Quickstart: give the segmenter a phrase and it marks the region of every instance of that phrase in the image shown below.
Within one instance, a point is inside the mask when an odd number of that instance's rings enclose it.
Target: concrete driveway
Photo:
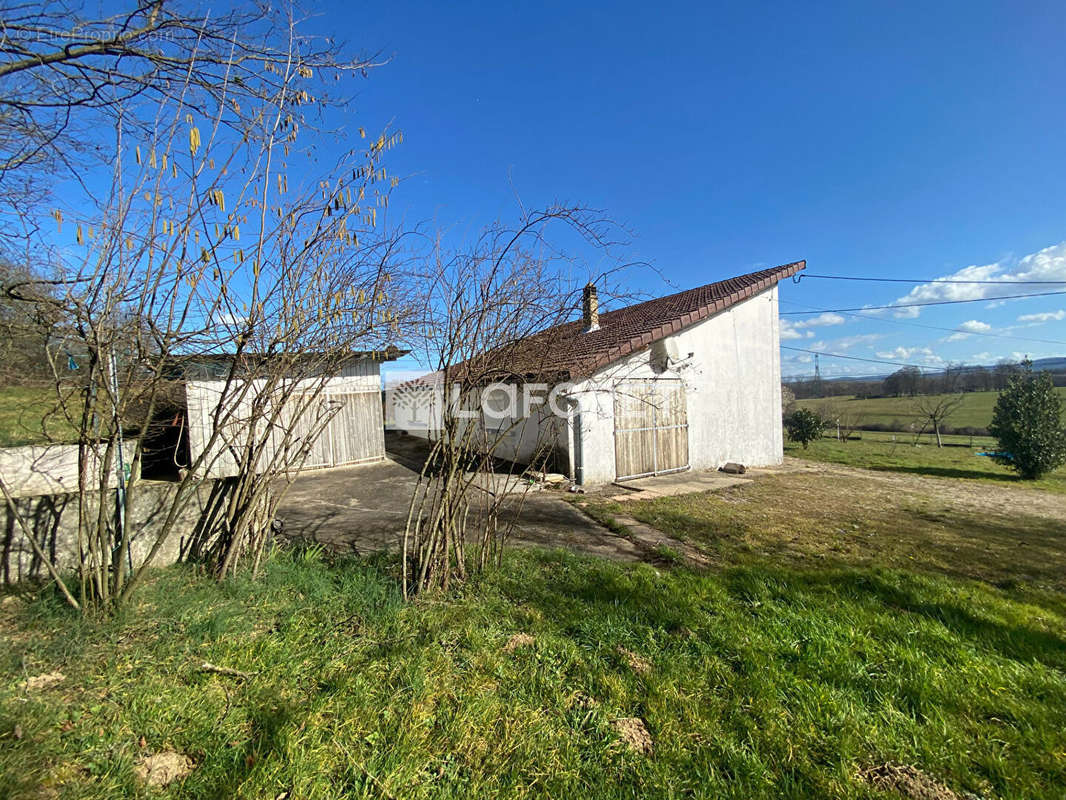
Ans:
[[[424,457],[424,443],[414,438],[389,434],[386,438],[387,460],[374,464],[306,472],[297,478],[286,494],[279,511],[285,537],[319,542],[342,552],[366,553],[399,548],[411,498]],[[632,542],[602,527],[550,491],[535,491],[526,495],[512,544],[557,547],[618,560],[639,561],[646,557],[645,551]]]

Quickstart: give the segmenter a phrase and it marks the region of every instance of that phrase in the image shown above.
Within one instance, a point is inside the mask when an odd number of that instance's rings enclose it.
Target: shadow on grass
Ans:
[[[199,771],[206,784],[197,788],[196,796],[224,800],[237,796],[239,789],[262,763],[281,756],[286,737],[297,729],[295,709],[281,704],[277,698],[261,692],[258,706],[248,712],[251,719],[251,736],[247,741],[232,749],[226,748],[215,753],[216,764],[212,764],[210,760]]]
[[[947,478],[976,479],[986,479],[1011,483],[1022,483],[1021,479],[1016,475],[1008,473],[999,473],[950,467],[926,466],[896,466],[874,465],[866,468],[872,471],[881,472],[895,472]]]
[[[750,593],[752,581],[772,582],[778,596],[786,600],[807,601],[815,594],[827,609],[837,603],[875,599],[888,615],[911,614],[935,621],[953,634],[981,649],[994,651],[1003,657],[1023,663],[1036,662],[1061,670],[1066,669],[1066,637],[1028,625],[999,621],[980,615],[973,606],[941,600],[938,588],[927,583],[923,577],[900,571],[865,570],[797,571],[774,569],[741,568],[727,572],[723,577],[732,597],[745,598]]]
[[[945,579],[898,570],[850,567],[819,569],[750,564],[701,575],[681,573],[674,576],[682,585],[675,586],[593,563],[561,573],[552,569],[549,581],[525,581],[515,594],[538,609],[558,631],[581,638],[586,627],[607,616],[629,628],[675,632],[725,614],[723,625],[736,624],[725,619],[733,612],[782,604],[814,613],[814,617],[845,618],[872,610],[891,626],[908,614],[932,620],[966,644],[1021,663],[1040,663],[1058,670],[1066,670],[1066,636],[1034,625],[994,618],[1003,612],[995,595],[989,595],[985,605],[978,596],[971,607],[966,599],[985,590],[963,586],[940,583]],[[716,581],[724,592],[685,591],[686,581]],[[542,568],[550,569],[546,555],[541,557]],[[959,601],[945,599],[948,594],[961,597]]]

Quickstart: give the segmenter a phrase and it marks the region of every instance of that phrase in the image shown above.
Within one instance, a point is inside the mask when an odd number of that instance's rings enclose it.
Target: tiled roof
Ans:
[[[567,375],[571,381],[582,378],[657,341],[750,298],[805,268],[806,261],[799,261],[698,287],[615,310],[599,313],[599,330],[586,332],[581,319],[552,327],[523,340],[512,353],[510,370],[515,373]],[[527,361],[520,353],[528,355],[528,368],[521,362]]]

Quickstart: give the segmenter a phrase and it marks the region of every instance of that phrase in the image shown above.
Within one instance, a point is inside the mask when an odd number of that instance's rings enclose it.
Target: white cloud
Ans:
[[[807,330],[800,330],[803,326],[798,323],[794,323],[787,319],[781,319],[780,323],[780,340],[794,340],[814,337],[813,331]]]
[[[793,323],[793,326],[798,329],[825,326],[830,326],[844,324],[847,320],[842,315],[831,312],[824,312],[816,316]]]
[[[992,326],[986,323],[976,320],[970,320],[960,324],[957,331],[940,341],[951,342],[965,340],[973,333],[985,333],[991,330]]]
[[[1066,319],[1066,310],[1057,310],[1059,311],[1037,313],[1021,315],[1017,319],[1018,322],[1032,322],[1041,323],[1051,321],[1061,321]]]
[[[931,282],[914,287],[909,293],[894,301],[898,304],[987,299],[994,301],[988,307],[1002,303],[995,299],[1007,295],[1041,292],[1040,286],[1019,284],[1025,281],[1049,281],[1066,282],[1066,241],[1043,249],[1014,262],[1007,260],[985,265],[972,265],[945,276],[941,280],[999,281],[1003,285]],[[911,318],[919,316],[920,308],[901,308],[895,315],[902,318]],[[1043,290],[1051,290],[1056,287],[1046,286]]]
[[[839,350],[847,350],[858,345],[869,344],[880,339],[884,338],[884,334],[860,334],[852,336],[841,338],[830,343],[830,349]]]
[[[880,351],[876,354],[878,358],[900,362],[917,362],[917,366],[941,366],[947,363],[933,352],[929,347],[906,347],[900,346],[890,351]]]
[[[1010,353],[983,351],[971,355],[963,362],[969,365],[993,365],[1001,361],[1005,360],[1009,362],[1018,362],[1029,355],[1020,351],[1014,351]]]

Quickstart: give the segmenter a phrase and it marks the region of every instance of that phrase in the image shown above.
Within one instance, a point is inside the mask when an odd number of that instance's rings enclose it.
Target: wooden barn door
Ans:
[[[315,431],[321,429],[322,415],[326,411],[321,406],[325,400],[321,396],[317,398],[310,395],[293,394],[289,399],[283,424],[290,425],[292,432],[289,436],[289,443],[295,454],[296,449],[303,447],[307,441],[311,441],[306,457],[301,466],[302,470],[330,466],[332,458],[330,442],[324,431],[312,440]]]
[[[322,429],[311,444],[301,469],[309,469],[347,465],[384,459],[382,406],[379,392],[339,393],[324,393],[315,401],[299,394],[291,398],[279,425],[291,425],[293,432],[289,444],[294,450],[317,429]],[[321,427],[322,413],[333,414],[325,425]],[[279,435],[274,446],[280,447],[283,437]]]
[[[330,401],[340,406],[330,421],[323,436],[331,441],[333,450],[332,466],[337,466],[384,458],[382,401],[379,391],[354,393],[332,393],[329,397]]]
[[[616,480],[626,480],[683,470],[689,466],[687,405],[684,388],[680,380],[674,379],[618,382],[615,386],[614,407]]]

